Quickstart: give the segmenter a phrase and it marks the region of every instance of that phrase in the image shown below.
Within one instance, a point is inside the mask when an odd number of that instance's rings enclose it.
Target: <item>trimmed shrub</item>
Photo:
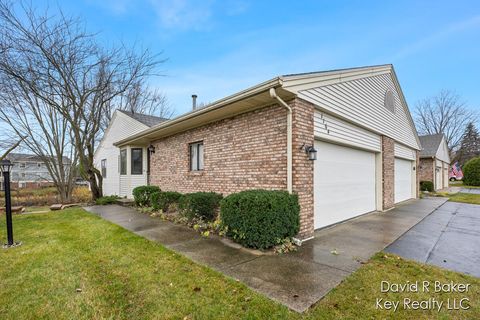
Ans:
[[[274,246],[282,242],[286,238],[294,237],[299,231],[300,220],[299,216],[300,208],[298,201],[298,196],[284,191],[252,190],[237,193],[231,194],[221,201],[220,212],[222,227],[226,229],[226,235],[244,246],[261,249],[266,249]]]
[[[140,186],[133,189],[133,194],[136,205],[141,206],[150,206],[151,204],[151,195],[154,193],[159,192],[161,191],[159,187],[157,186]]]
[[[463,171],[463,182],[465,185],[472,186],[480,186],[480,157],[477,157],[470,160],[464,165],[462,169]]]
[[[151,199],[152,205],[156,211],[160,209],[164,212],[168,212],[173,204],[178,204],[183,195],[181,193],[172,191],[165,191],[161,192],[156,192],[151,195]]]
[[[217,193],[211,192],[198,192],[196,193],[191,193],[183,195],[180,200],[179,205],[180,212],[190,220],[198,218],[204,221],[211,221],[215,220],[218,214],[220,203],[223,197],[222,195]]]
[[[97,205],[104,205],[115,204],[118,199],[120,199],[120,197],[115,195],[111,195],[113,196],[104,196],[99,198],[95,201]]]
[[[432,181],[420,181],[420,190],[423,191],[433,192],[434,190],[434,185]]]

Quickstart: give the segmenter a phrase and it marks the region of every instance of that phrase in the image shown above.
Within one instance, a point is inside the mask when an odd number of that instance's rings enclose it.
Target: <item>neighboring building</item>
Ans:
[[[450,157],[448,148],[444,134],[435,134],[433,135],[428,135],[420,136],[420,141],[423,148],[420,153],[420,164],[419,168],[420,174],[420,181],[429,181],[433,182],[435,191],[449,187]]]
[[[95,152],[94,161],[96,168],[102,172],[103,180],[103,195],[117,195],[121,196],[132,197],[132,191],[135,187],[147,184],[148,156],[146,147],[142,145],[132,145],[120,151],[113,143],[129,136],[147,129],[154,125],[166,120],[163,118],[125,111],[117,110],[114,113],[107,129]]]
[[[298,194],[301,207],[301,226],[298,238],[303,240],[313,237],[315,230],[376,210],[381,211],[392,209],[398,203],[418,196],[417,167],[420,144],[413,121],[392,65],[378,66],[280,76],[168,121],[162,122],[138,133],[132,132],[129,126],[123,132],[125,139],[115,134],[117,148],[128,153],[135,146],[145,149],[152,144],[155,149],[150,158],[150,183],[166,190],[183,192],[212,191],[226,195],[248,189],[273,189],[288,190]],[[126,167],[131,168],[131,158],[127,156]],[[115,171],[115,164],[106,167]]]
[[[12,188],[36,188],[53,185],[53,180],[42,158],[36,155],[16,153],[9,153],[6,158],[11,161],[13,165],[10,177]],[[1,184],[3,189],[3,179]]]

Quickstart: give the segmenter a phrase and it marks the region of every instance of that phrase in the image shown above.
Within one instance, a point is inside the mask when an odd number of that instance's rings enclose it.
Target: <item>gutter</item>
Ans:
[[[269,92],[271,97],[277,100],[279,103],[281,105],[287,109],[287,189],[290,194],[293,190],[293,184],[292,151],[292,142],[293,138],[292,129],[292,110],[290,106],[282,99],[277,95],[275,88],[270,88]]]

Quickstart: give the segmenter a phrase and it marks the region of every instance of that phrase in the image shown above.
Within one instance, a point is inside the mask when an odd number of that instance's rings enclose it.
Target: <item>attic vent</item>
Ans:
[[[385,94],[385,99],[384,104],[386,109],[387,109],[393,113],[395,113],[395,102],[393,93],[391,90],[387,90]]]

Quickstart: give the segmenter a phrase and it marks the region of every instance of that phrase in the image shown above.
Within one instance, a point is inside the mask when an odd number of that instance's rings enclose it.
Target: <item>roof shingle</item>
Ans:
[[[117,110],[120,112],[136,120],[149,127],[151,127],[161,122],[168,120],[168,119],[160,117],[149,115],[138,113],[134,113],[129,111],[121,110]]]
[[[420,144],[421,142],[422,149],[420,153],[420,157],[434,157],[436,154],[440,144],[443,138],[443,134],[439,133],[441,134],[437,134],[429,135],[419,136]]]

